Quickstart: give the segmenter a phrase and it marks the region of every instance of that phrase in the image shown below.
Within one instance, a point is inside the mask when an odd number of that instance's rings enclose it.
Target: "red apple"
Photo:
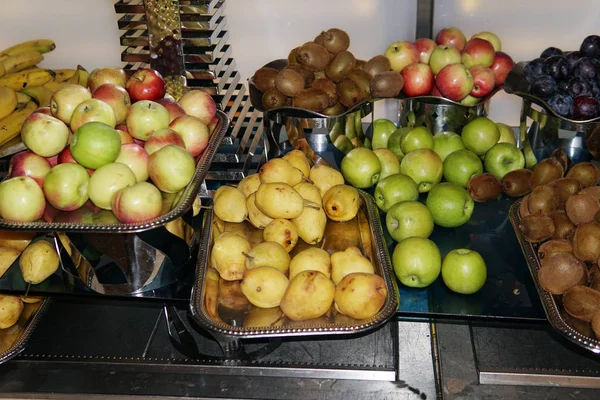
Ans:
[[[436,85],[435,82],[434,82],[431,93],[432,96],[443,97]]]
[[[40,113],[34,112],[24,122],[21,128],[21,138],[24,144],[33,152],[43,157],[51,157],[56,155],[66,147],[69,137],[69,129],[62,121],[52,116]]]
[[[58,164],[69,163],[77,163],[77,162],[73,157],[69,146],[64,149],[59,153],[57,162]]]
[[[133,74],[126,82],[125,87],[130,96],[132,102],[136,102],[142,100],[151,100],[153,101],[164,97],[166,90],[165,82],[162,76],[158,71],[151,69],[140,69]]]
[[[36,112],[48,115],[52,115],[51,110],[49,106],[44,106],[46,107],[40,107],[34,112]]]
[[[515,64],[512,58],[507,54],[498,50],[495,54],[494,61],[490,67],[494,74],[495,78],[495,82],[497,86],[502,85],[511,69],[513,68]]]
[[[113,110],[110,105],[100,100],[92,98],[84,101],[77,106],[73,112],[70,124],[70,127],[73,132],[77,131],[80,127],[86,123],[94,121],[103,123],[113,128],[116,126],[116,118]]]
[[[113,213],[121,222],[128,223],[136,223],[150,220],[161,215],[162,205],[162,196],[159,190],[153,184],[146,182],[139,182],[137,184],[118,190],[113,197],[112,208]]]
[[[218,117],[215,116],[208,125],[210,135],[212,135],[214,131],[215,131],[219,121]]]
[[[421,63],[428,64],[429,62],[430,56],[433,51],[437,45],[432,39],[426,38],[418,38],[414,43],[416,48],[419,53],[419,62]]]
[[[92,94],[92,97],[102,101],[109,105],[113,110],[115,116],[116,124],[121,124],[125,122],[128,110],[131,104],[131,101],[128,92],[123,87],[112,84],[104,84],[96,88]]]
[[[145,143],[145,141],[134,138],[133,141],[133,143],[138,145],[142,147],[142,149]]]
[[[50,100],[50,107],[52,115],[66,124],[70,123],[73,112],[78,105],[85,100],[91,99],[92,96],[90,90],[77,84],[66,84],[66,85],[57,90],[52,96]]]
[[[430,57],[429,64],[434,74],[437,75],[441,69],[447,65],[461,62],[461,54],[459,50],[455,47],[450,45],[438,45],[433,51]]]
[[[185,115],[186,114],[182,107],[180,106],[178,102],[173,99],[168,97],[163,97],[165,98],[158,99],[156,102],[162,105],[166,108],[169,113],[170,121],[172,121],[176,118],[181,115]]]
[[[448,27],[439,31],[436,37],[436,43],[439,45],[451,45],[455,47],[460,51],[465,47],[467,41],[465,36],[461,30],[455,27]]]
[[[133,143],[134,141],[133,137],[129,134],[126,125],[117,125],[115,129],[116,129],[118,134],[119,134],[121,140],[121,144],[124,144]]]
[[[169,128],[166,128],[155,131],[153,131],[146,141],[144,146],[144,150],[150,155],[165,146],[170,145],[175,145],[181,147],[185,149],[185,143],[182,139],[177,132]]]
[[[49,222],[54,222],[56,218],[60,213],[61,212],[50,204],[51,203],[46,202],[46,203],[42,217],[42,219],[46,222],[51,223]]]
[[[447,98],[454,101],[460,101],[470,93],[473,87],[473,78],[468,69],[462,64],[450,64],[443,68],[436,77],[435,83],[443,97]]]
[[[390,62],[391,69],[394,71],[399,72],[406,66],[415,63],[419,61],[419,52],[414,44],[406,41],[398,41],[392,43],[386,50],[385,55]]]
[[[501,51],[502,49],[501,41],[499,37],[495,34],[491,32],[487,31],[483,31],[485,32],[480,32],[472,36],[475,38],[479,38],[487,40],[492,44],[496,52],[497,51]]]
[[[409,65],[402,69],[401,74],[404,80],[403,92],[410,97],[430,94],[434,81],[434,75],[429,65],[421,63],[415,63]]]
[[[495,79],[493,71],[490,68],[479,65],[469,68],[469,71],[473,77],[473,88],[470,93],[472,96],[480,98],[485,96],[493,90],[495,86]]]
[[[147,180],[149,176],[148,171],[148,164],[149,156],[142,146],[132,143],[128,144],[122,144],[120,152],[115,162],[125,164],[131,169],[135,176],[137,182],[142,182]]]
[[[46,159],[50,164],[53,167],[58,164],[58,155],[54,155],[56,156],[49,157],[45,157]]]
[[[78,164],[72,163],[64,163],[53,167],[44,180],[43,187],[44,194],[48,202],[57,209],[63,211],[72,211],[81,207],[88,199],[88,185],[90,177],[85,168]]]
[[[88,199],[85,203],[84,206],[86,208],[94,213],[94,214],[100,212],[102,209],[96,206],[92,201]]]
[[[165,107],[153,101],[143,100],[132,104],[126,119],[127,127],[129,133],[133,138],[145,141],[153,131],[168,128],[170,121],[169,113]]]
[[[488,40],[477,38],[473,38],[468,41],[465,47],[462,51],[462,63],[468,68],[478,65],[482,65],[489,68],[494,62],[495,52],[493,45]]]
[[[185,112],[185,113],[196,117],[206,124],[209,124],[211,120],[215,117],[217,109],[214,99],[207,93],[201,90],[192,90],[183,95],[179,100],[179,104]]]
[[[125,86],[127,78],[126,72],[122,68],[114,67],[108,67],[95,69],[90,73],[88,80],[88,87],[92,93],[100,86],[104,84],[112,84],[123,87]]]
[[[10,160],[9,165],[9,177],[28,176],[35,180],[41,187],[45,177],[50,171],[52,167],[48,161],[48,160],[30,151],[26,151],[15,154]]]
[[[206,147],[207,147],[210,135],[209,127],[197,118],[190,115],[182,115],[172,121],[169,127],[177,133],[182,138],[185,145],[185,149],[194,157],[195,157],[202,153]]]
[[[150,155],[148,166],[148,171],[153,183],[162,191],[166,193],[175,193],[186,187],[190,183],[195,171],[195,163],[193,158],[185,149],[172,145],[168,145]]]
[[[30,222],[38,220],[42,217],[44,210],[46,201],[42,190],[35,180],[26,176],[20,176],[5,180],[0,183],[0,215],[3,219],[20,222]]]

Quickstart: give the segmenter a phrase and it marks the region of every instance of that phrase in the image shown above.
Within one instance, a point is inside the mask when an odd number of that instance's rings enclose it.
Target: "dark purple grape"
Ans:
[[[524,73],[526,80],[531,84],[538,76],[547,74],[546,65],[543,59],[537,58],[530,62],[525,66]]]
[[[581,57],[581,53],[578,51],[573,51],[568,53],[564,56],[566,57],[569,64],[570,71],[571,70],[572,70],[574,66],[579,60]]]
[[[559,55],[563,55],[563,51],[555,47],[548,47],[540,54],[540,58],[544,59],[552,56]]]
[[[531,84],[529,88],[530,93],[543,99],[547,99],[553,96],[557,93],[558,89],[556,81],[551,77],[547,75],[541,75],[536,78]]]
[[[564,117],[570,117],[572,110],[573,98],[566,94],[557,94],[550,98],[547,102],[550,107],[558,114]]]
[[[580,53],[584,56],[594,57],[599,58],[600,56],[600,36],[596,35],[590,35],[583,40],[580,47]]]
[[[570,70],[566,57],[561,55],[555,55],[549,57],[545,59],[545,63],[548,76],[549,75],[557,81],[563,80],[569,76]]]
[[[595,79],[598,75],[599,63],[596,59],[589,57],[584,56],[580,58],[580,60],[574,65],[572,73],[574,75],[586,79]]]
[[[600,97],[600,85],[597,80],[590,80],[589,82],[591,89],[591,95],[596,98]]]
[[[573,106],[573,119],[578,120],[587,120],[595,118],[600,115],[600,107],[598,101],[592,97],[581,96],[574,99]]]
[[[569,80],[563,79],[565,80],[558,81],[557,83],[558,91],[562,93],[569,94]]]
[[[592,96],[592,88],[590,84],[590,80],[578,77],[574,77],[569,80],[568,88],[568,92],[573,98],[581,96]]]

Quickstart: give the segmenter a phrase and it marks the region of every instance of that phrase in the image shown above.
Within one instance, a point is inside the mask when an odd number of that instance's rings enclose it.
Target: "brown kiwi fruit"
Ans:
[[[349,108],[354,106],[364,100],[360,89],[356,83],[350,79],[344,78],[337,86],[337,90],[339,101],[345,106]]]
[[[331,107],[329,107],[322,111],[322,114],[329,116],[337,116],[342,114],[348,109],[338,101],[336,104]]]
[[[521,202],[519,206],[519,212],[520,218],[523,218],[531,214],[529,211],[528,207],[528,203],[529,195],[525,195],[521,200]]]
[[[528,169],[519,169],[511,171],[504,175],[501,181],[504,193],[512,197],[519,197],[529,193],[531,189],[530,184],[530,180],[532,173],[532,171]]]
[[[595,186],[600,182],[600,171],[593,163],[589,162],[580,162],[572,166],[567,173],[567,177],[576,179],[582,183],[585,188]]]
[[[305,88],[305,82],[304,78],[301,74],[294,70],[290,68],[284,68],[279,72],[275,78],[275,85],[276,89],[283,94],[289,97],[293,97],[301,90]]]
[[[593,222],[589,222],[580,225],[576,227],[572,236],[573,253],[578,258],[583,261],[596,262],[600,256],[600,224]]]
[[[288,55],[287,59],[288,61],[288,65],[295,64],[299,63],[298,62],[297,57],[297,52],[299,47],[295,47],[297,48],[292,49]]]
[[[600,202],[600,186],[593,186],[585,188],[584,188],[579,192],[582,193],[589,193],[593,194]]]
[[[542,214],[548,214],[557,209],[559,205],[559,198],[554,188],[549,185],[542,185],[534,188],[529,195],[528,204],[528,209],[531,214],[541,213]]]
[[[292,102],[292,106],[309,110],[317,112],[321,112],[328,106],[329,102],[328,96],[323,90],[312,88],[304,89],[297,93],[294,97]]]
[[[355,68],[356,68],[365,69],[363,68],[367,61],[360,59],[356,59]]]
[[[548,158],[540,161],[533,169],[530,184],[532,189],[538,186],[544,185],[558,179],[562,178],[564,174],[564,170],[562,166],[556,159],[552,158]]]
[[[580,225],[587,222],[591,222],[595,220],[596,213],[600,210],[600,202],[590,193],[577,193],[568,197],[565,204],[565,210],[568,217],[574,225]]]
[[[468,181],[467,190],[474,201],[481,202],[486,202],[498,198],[502,192],[502,187],[498,178],[493,175],[488,173],[484,173],[473,177]]]
[[[276,89],[272,88],[267,90],[263,94],[262,99],[262,103],[263,107],[268,110],[280,107],[287,106],[287,97]]]
[[[392,70],[391,69],[391,65],[389,59],[385,56],[381,55],[377,55],[370,59],[366,63],[362,68],[364,70],[372,77],[376,76],[378,73]]]
[[[321,78],[313,81],[311,87],[315,89],[319,89],[326,93],[328,97],[328,107],[332,107],[338,103],[338,97],[336,87],[333,82],[326,78]]]
[[[591,328],[591,329],[596,339],[600,339],[600,311],[596,311],[592,316],[591,323],[590,322]],[[587,336],[592,337],[589,334],[585,336]]]
[[[548,260],[555,255],[562,253],[572,253],[573,249],[572,245],[568,240],[562,239],[553,239],[547,241],[540,245],[537,252],[539,260],[543,264]]]
[[[378,98],[392,98],[399,95],[404,85],[404,80],[399,72],[391,71],[385,71],[377,74],[371,80],[370,87],[371,97]]]
[[[268,67],[264,67],[257,70],[254,74],[252,78],[253,83],[255,87],[259,89],[260,91],[265,92],[266,90],[275,88],[275,78],[279,71],[273,68]]]
[[[518,226],[525,239],[531,243],[538,243],[549,239],[554,233],[555,227],[553,221],[549,216],[540,214],[531,214],[521,219]]]
[[[328,78],[327,77],[324,71],[316,71],[318,72],[314,72],[314,78],[315,80],[324,78]]]
[[[314,77],[314,73],[307,68],[299,64],[291,64],[287,66],[284,68],[291,69],[292,69],[299,73],[303,76],[305,83],[305,88],[310,87],[315,78]]]
[[[324,37],[325,31],[323,31],[317,35],[313,41],[313,42],[322,46],[323,46],[324,41]]]
[[[590,287],[595,290],[600,291],[600,269],[597,263],[591,266],[589,270],[590,282]]]
[[[330,55],[328,51],[324,47],[313,42],[309,42],[299,47],[296,53],[296,57],[299,63],[312,71],[320,71],[324,69],[328,64],[330,60]]]
[[[600,292],[582,285],[576,285],[564,293],[562,297],[563,306],[566,312],[572,316],[590,322],[594,314],[600,310]]]
[[[573,287],[583,280],[586,274],[586,267],[584,263],[578,259],[571,253],[561,253],[555,255],[548,259],[538,271],[538,279],[541,287],[545,290],[553,294],[561,294]]]
[[[370,85],[371,77],[368,73],[361,69],[357,68],[354,68],[348,72],[347,77],[356,83],[361,91],[361,93],[364,99],[370,98]]]
[[[560,205],[564,205],[568,198],[572,195],[578,192],[583,188],[580,182],[572,178],[561,178],[550,183],[550,185],[554,187],[559,197]]]
[[[561,148],[560,147],[556,149],[551,153],[551,157],[555,159],[563,166],[563,170],[566,171],[568,170],[572,163],[565,151]]]
[[[555,231],[551,239],[564,239],[568,238],[571,233],[575,229],[575,225],[569,220],[564,210],[556,210],[548,215],[553,219],[555,227]]]
[[[318,42],[332,54],[337,54],[348,49],[350,45],[350,39],[348,34],[344,31],[340,29],[336,28],[332,28],[324,32],[322,32],[315,40],[316,43],[318,39]]]
[[[594,333],[592,329],[591,323],[574,317],[565,312],[566,313],[562,313],[562,317],[567,324],[575,330],[582,335],[589,337],[593,337]]]
[[[336,83],[347,77],[348,73],[355,67],[356,60],[354,56],[351,52],[347,51],[343,51],[335,55],[335,56],[327,66],[325,70],[327,77]]]

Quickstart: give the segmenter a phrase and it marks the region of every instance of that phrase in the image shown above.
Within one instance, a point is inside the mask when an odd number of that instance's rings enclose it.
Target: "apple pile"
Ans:
[[[391,44],[384,54],[389,60],[393,71],[401,72],[404,82],[402,92],[409,97],[429,95],[438,96],[467,105],[474,105],[503,83],[514,63],[510,56],[501,50],[501,40],[492,32],[481,32],[474,35],[468,41],[462,31],[455,27],[447,27],[438,32],[435,39],[421,38],[414,42],[398,41]]]
[[[211,131],[216,125],[216,104],[209,94],[200,90],[190,90],[178,101],[167,95],[165,81],[158,71],[142,68],[128,78],[122,68],[98,68],[90,74],[87,87],[68,83],[53,93],[49,107],[40,108],[26,119],[21,130],[21,138],[28,150],[15,155],[10,159],[9,178],[0,183],[0,216],[9,221],[30,222],[42,219],[48,222],[57,220],[72,211],[81,218],[104,214],[99,210],[113,210],[113,222],[134,223],[153,219],[164,213],[163,197],[178,193],[188,185],[194,174],[197,161],[207,146]]]

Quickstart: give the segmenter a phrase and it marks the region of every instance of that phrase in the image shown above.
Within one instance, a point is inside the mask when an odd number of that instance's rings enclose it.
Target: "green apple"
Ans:
[[[74,159],[85,168],[97,169],[116,160],[120,152],[121,146],[121,140],[119,135],[116,130],[109,125],[96,121],[92,121],[84,124],[75,131],[71,139],[70,150]]]
[[[534,167],[537,163],[537,159],[529,142],[530,141],[524,140],[523,143],[523,151],[525,159],[525,166],[529,169]]]
[[[388,143],[388,149],[392,151],[397,157],[400,162],[404,155],[401,148],[401,141],[404,134],[413,128],[407,127],[397,129],[389,138]]]
[[[461,134],[464,146],[479,156],[483,155],[497,143],[500,137],[500,133],[498,128],[494,122],[485,117],[478,117],[466,125],[463,129]]]
[[[381,170],[381,165],[378,158],[372,150],[362,147],[360,148],[355,148],[346,154],[341,163],[341,170],[342,174],[348,183],[355,187],[364,189],[369,188],[378,182]]]
[[[433,186],[441,181],[443,173],[443,164],[440,158],[433,150],[427,149],[418,149],[404,156],[401,162],[400,172],[412,178],[418,186],[418,189],[420,193],[428,192]]]
[[[445,182],[434,186],[429,193],[427,197],[426,204],[432,215],[435,224],[448,228],[458,227],[466,223],[470,218],[474,210],[474,202],[467,190],[458,185],[453,183]]]
[[[417,185],[412,178],[400,173],[397,173],[380,179],[375,188],[374,193],[375,201],[380,210],[386,212],[396,203],[404,201],[413,201],[418,199],[419,195]]]
[[[404,286],[421,288],[426,287],[433,283],[440,274],[441,268],[441,257],[439,249],[434,242],[428,239],[416,237],[411,237],[402,241],[395,246],[392,256],[392,262],[396,276]]]
[[[468,182],[472,177],[483,173],[483,165],[479,157],[471,151],[466,149],[461,149],[452,153],[445,159],[443,163],[444,177],[446,181],[457,184],[466,189]]]
[[[373,151],[378,158],[380,162],[381,168],[379,179],[380,180],[386,177],[400,172],[400,163],[398,159],[394,153],[390,150],[385,148],[374,149]]]
[[[461,136],[453,132],[447,132],[440,132],[436,133],[433,137],[434,144],[433,147],[433,151],[439,156],[442,161],[445,161],[446,157],[453,152],[465,148]]]
[[[388,140],[389,138],[397,129],[396,125],[391,121],[385,118],[381,118],[374,121],[372,125],[372,136],[371,143],[372,149],[383,148],[387,148]]]
[[[342,134],[337,137],[333,143],[335,147],[341,151],[345,154],[346,154],[354,148],[353,144],[352,143],[346,136]]]
[[[473,96],[469,94],[461,100],[460,99],[460,103],[466,106],[473,106],[481,102],[481,98]]]
[[[404,133],[401,140],[401,150],[405,155],[413,151],[420,149],[433,149],[434,144],[432,132],[426,127],[420,126],[421,127],[416,127]]]
[[[513,129],[509,126],[503,123],[497,122],[496,124],[498,129],[500,132],[500,138],[498,142],[499,143],[506,143],[515,144],[516,146],[516,142]]]
[[[393,204],[386,214],[386,225],[388,232],[393,239],[398,242],[410,237],[415,237],[428,238],[431,234],[434,227],[434,223],[432,215],[429,209],[424,205],[417,201],[404,201]]]
[[[485,262],[478,252],[468,249],[456,249],[449,252],[444,259],[441,268],[441,273],[443,281],[449,289],[455,292],[463,294],[473,294],[481,289],[485,283],[487,278],[487,270]]]
[[[509,172],[517,169],[521,169],[525,167],[525,158],[521,150],[516,147],[516,145],[507,143],[498,143],[489,150],[485,155],[484,164],[486,171],[501,179]]]

